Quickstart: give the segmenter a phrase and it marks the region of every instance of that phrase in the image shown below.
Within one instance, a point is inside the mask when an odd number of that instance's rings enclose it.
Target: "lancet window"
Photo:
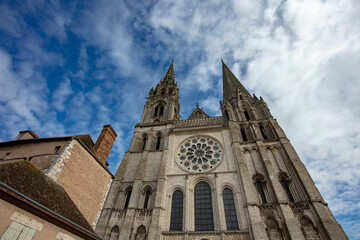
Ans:
[[[234,200],[233,193],[229,188],[225,188],[222,193],[223,197],[224,208],[226,220],[227,230],[237,230],[239,229],[238,224],[235,206]]]
[[[245,110],[244,113],[246,120],[250,120],[250,116],[247,110]]]
[[[155,150],[159,150],[160,149],[161,141],[161,136],[159,133],[156,139],[156,145]]]
[[[267,199],[265,194],[264,189],[263,183],[259,180],[258,179],[255,183],[255,185],[259,193],[262,203],[267,203]]]
[[[268,139],[267,135],[263,126],[260,126],[260,130],[264,140],[267,140]]]
[[[132,191],[132,189],[130,188],[128,188],[125,195],[126,197],[124,207],[124,209],[127,209],[129,204]]]
[[[229,114],[228,111],[225,110],[225,116],[227,121],[230,120]]]
[[[248,141],[248,139],[244,128],[241,128],[240,130],[242,138],[244,142]]]
[[[146,209],[148,208],[149,199],[151,194],[151,190],[148,189],[147,191],[146,189],[145,196],[144,204],[143,208]]]
[[[286,194],[290,202],[295,202],[295,201],[289,187],[290,182],[288,180],[284,179],[280,179],[280,182],[283,187]]]
[[[147,139],[147,135],[145,132],[142,136],[141,146],[141,150],[144,151],[146,147]]]
[[[159,118],[163,116],[164,110],[164,105],[161,103],[159,104],[155,107],[154,112],[153,118],[156,119],[154,118]]]
[[[195,209],[195,231],[213,231],[214,229],[213,213],[212,204],[211,189],[210,187],[207,183],[203,182],[199,182],[195,187],[194,195],[195,205],[194,203]]]
[[[114,226],[111,230],[110,233],[109,240],[117,240],[119,235],[119,228],[118,226]]]
[[[179,190],[177,190],[173,193],[172,198],[171,216],[170,225],[170,231],[182,231],[183,221],[183,193]]]

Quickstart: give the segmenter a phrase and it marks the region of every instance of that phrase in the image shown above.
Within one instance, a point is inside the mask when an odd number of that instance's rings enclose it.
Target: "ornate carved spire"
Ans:
[[[173,80],[173,82],[175,81],[174,72],[174,65],[173,67],[174,61],[172,60],[171,64],[164,78],[164,80],[170,79],[168,80]]]
[[[146,103],[141,121],[141,123],[149,123],[157,121],[179,120],[180,107],[179,102],[179,91],[177,85],[175,81],[174,72],[174,61],[172,61],[170,66],[164,78],[156,85],[155,89],[150,89],[148,98]]]

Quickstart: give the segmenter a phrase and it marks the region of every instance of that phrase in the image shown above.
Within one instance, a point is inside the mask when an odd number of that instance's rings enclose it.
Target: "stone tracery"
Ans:
[[[190,172],[207,172],[212,170],[216,168],[220,164],[222,157],[222,149],[221,145],[218,141],[211,137],[205,136],[196,136],[188,139],[184,141],[178,149],[178,153],[176,157],[176,161],[179,166],[184,170]]]

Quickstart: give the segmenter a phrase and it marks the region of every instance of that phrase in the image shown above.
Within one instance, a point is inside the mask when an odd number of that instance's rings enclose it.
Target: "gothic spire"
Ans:
[[[170,79],[171,80],[175,81],[174,74],[174,61],[172,60],[171,64],[164,78],[164,80]]]
[[[229,100],[229,101],[238,97],[238,90],[248,96],[251,97],[249,93],[245,88],[239,81],[231,71],[225,64],[222,60],[223,83],[223,98]]]

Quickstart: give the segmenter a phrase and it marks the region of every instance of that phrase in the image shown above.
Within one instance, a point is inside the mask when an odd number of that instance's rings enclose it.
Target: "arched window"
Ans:
[[[129,204],[132,191],[132,190],[130,187],[126,192],[126,198],[125,202],[124,209],[127,209]]]
[[[153,117],[155,118],[158,114],[158,107],[156,107],[154,111],[154,113]]]
[[[144,225],[142,225],[138,227],[136,232],[135,239],[136,240],[142,240],[146,239],[146,229]]]
[[[263,126],[260,126],[260,130],[263,137],[265,141],[266,140],[268,139],[268,138],[266,134],[265,130]]]
[[[182,231],[183,219],[183,193],[179,190],[177,190],[173,193],[172,198],[171,216],[170,227],[170,231]]]
[[[156,147],[155,149],[158,150],[160,149],[161,139],[161,135],[160,134],[157,136]]]
[[[280,240],[284,239],[282,233],[276,220],[272,219],[274,218],[269,217],[266,221],[266,229],[268,237],[271,240]]]
[[[306,240],[320,240],[320,238],[318,232],[314,227],[314,225],[310,219],[306,217],[302,216],[300,220],[301,228],[305,237]]]
[[[213,231],[214,229],[213,214],[212,204],[211,189],[210,187],[207,183],[203,182],[199,182],[195,187],[194,193],[195,219],[195,231]]]
[[[142,151],[145,150],[147,139],[146,135],[145,137],[144,135],[142,142]]]
[[[244,128],[241,128],[240,131],[244,142],[247,141],[248,141]]]
[[[261,180],[257,180],[255,183],[257,189],[259,193],[262,203],[267,203],[267,201],[263,187],[263,184],[259,181]]]
[[[164,107],[162,103],[159,103],[155,108],[153,118],[158,118],[162,117],[164,111]]]
[[[245,110],[244,112],[246,120],[250,120],[250,117],[247,111]]]
[[[281,179],[280,182],[283,187],[290,202],[294,202],[294,199],[290,190],[289,185],[289,181],[284,179]]]
[[[146,190],[145,194],[144,207],[142,208],[147,209],[148,207],[149,199],[151,192],[150,190]]]
[[[159,117],[161,117],[163,115],[164,107],[163,105],[160,105],[159,110]]]
[[[228,111],[225,110],[225,114],[226,120],[230,120],[229,114]]]
[[[226,220],[227,230],[239,230],[236,212],[233,194],[231,190],[227,188],[226,187],[223,191],[223,198],[225,214]]]
[[[114,226],[111,230],[110,233],[109,240],[118,240],[119,232],[119,228],[118,226]]]

